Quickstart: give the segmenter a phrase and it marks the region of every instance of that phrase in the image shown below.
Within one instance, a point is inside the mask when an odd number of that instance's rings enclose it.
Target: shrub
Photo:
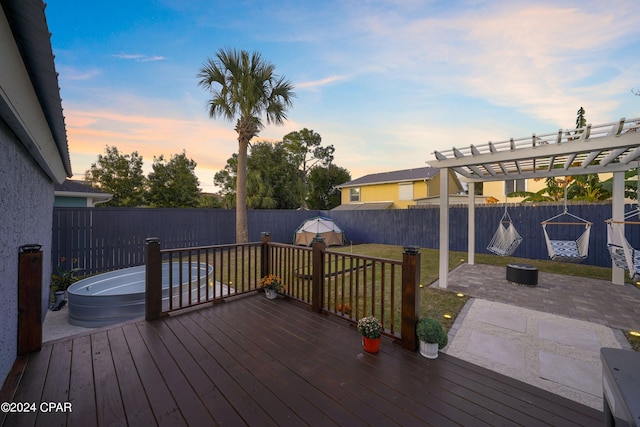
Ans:
[[[440,323],[435,319],[427,317],[423,317],[418,322],[416,326],[416,332],[419,340],[429,343],[437,343],[440,350],[448,344],[448,336]]]

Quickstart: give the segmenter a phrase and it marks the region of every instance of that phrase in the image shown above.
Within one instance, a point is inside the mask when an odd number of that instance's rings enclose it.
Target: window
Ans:
[[[354,188],[350,188],[350,202],[360,202],[360,188],[358,187]]]
[[[407,184],[399,184],[399,200],[413,200],[413,183],[409,183]]]
[[[509,180],[505,181],[505,194],[508,194],[514,192],[526,191],[526,180],[524,179],[519,179],[517,180]]]

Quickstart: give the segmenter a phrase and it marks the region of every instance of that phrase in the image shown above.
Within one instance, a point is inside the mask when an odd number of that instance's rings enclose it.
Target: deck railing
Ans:
[[[311,248],[270,242],[269,233],[263,233],[261,242],[161,250],[158,238],[147,239],[146,320],[154,320],[168,313],[194,306],[219,302],[230,297],[257,291],[260,278],[272,273],[280,276],[285,286],[284,295],[310,305],[313,311],[338,316],[355,323],[360,318],[371,315],[376,316],[383,324],[386,335],[396,337],[404,347],[413,351],[417,348],[415,325],[419,317],[419,283],[420,255],[417,247],[405,247],[402,261],[364,256],[327,250],[322,239],[315,238]],[[169,278],[162,278],[162,263],[169,263]]]

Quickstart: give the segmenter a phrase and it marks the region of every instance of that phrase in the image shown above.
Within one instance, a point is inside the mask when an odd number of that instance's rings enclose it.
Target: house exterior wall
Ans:
[[[483,183],[483,196],[492,197],[499,201],[495,203],[504,203],[508,201],[510,203],[517,203],[522,201],[525,197],[509,197],[507,201],[505,194],[505,181],[491,181]],[[544,179],[539,180],[527,179],[525,185],[526,191],[535,192],[539,191],[546,186]]]
[[[92,207],[93,205],[90,199],[77,197],[55,196],[54,203],[53,207]]]
[[[54,195],[54,187],[52,182],[36,164],[4,122],[0,119],[0,183],[0,205],[4,207],[0,212],[0,296],[0,317],[2,324],[0,331],[0,380],[4,381],[14,362],[17,352],[18,306],[18,253],[21,246],[29,244],[41,244],[43,253],[43,292],[41,297],[43,310],[43,320],[48,306],[50,266],[52,215],[52,207]]]
[[[416,203],[412,200],[399,200],[399,191],[400,193],[399,183],[385,183],[383,184],[376,184],[360,186],[360,203],[386,201],[393,202],[392,208],[399,209],[404,209]],[[424,197],[427,192],[427,186],[423,181],[413,182],[413,199]],[[347,204],[351,203],[350,198],[350,188],[342,188],[341,204]]]
[[[413,182],[413,200],[400,200],[400,183],[384,183],[359,186],[360,190],[360,203],[380,202],[387,201],[393,202],[392,209],[406,209],[410,206],[416,205],[416,199],[422,199],[428,197],[436,197],[440,195],[440,173],[429,180],[419,180]],[[350,201],[350,189],[358,186],[341,188],[341,204],[359,203]],[[449,194],[455,194],[461,190],[454,179],[450,174],[449,179]]]

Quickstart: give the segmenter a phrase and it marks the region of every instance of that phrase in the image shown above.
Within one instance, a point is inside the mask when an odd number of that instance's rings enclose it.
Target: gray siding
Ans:
[[[43,252],[43,278],[43,319],[46,314],[49,288],[51,242],[52,208],[54,193],[52,182],[33,161],[29,155],[6,125],[4,121],[0,120],[0,203],[0,296],[0,318],[2,322],[0,329],[0,380],[4,381],[14,362],[17,351],[17,339],[18,257],[19,247],[28,244],[41,244]]]

